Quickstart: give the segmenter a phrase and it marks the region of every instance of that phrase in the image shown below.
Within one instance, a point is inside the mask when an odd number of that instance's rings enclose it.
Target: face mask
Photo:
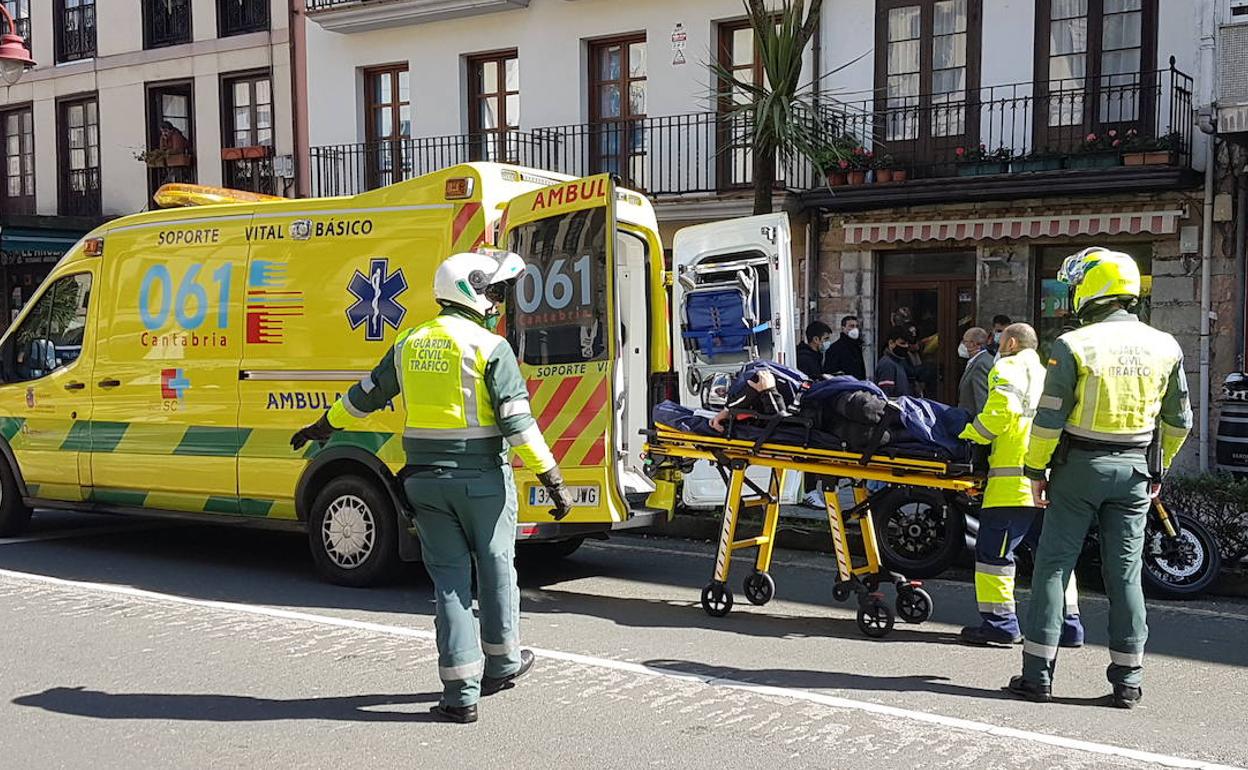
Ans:
[[[830,348],[832,344],[832,339],[824,339],[820,344],[820,351],[826,353]]]
[[[1002,332],[998,331],[994,333],[993,338],[995,342],[999,344],[1002,336]]]
[[[496,312],[493,312],[485,316],[485,320],[484,325],[487,330],[494,332],[497,328],[501,319],[501,315]]]
[[[853,328],[846,332],[847,336],[852,340],[858,340],[860,336],[860,330],[857,328]]]
[[[960,358],[965,359],[970,359],[970,353],[965,343],[964,342],[959,344],[957,352]]]

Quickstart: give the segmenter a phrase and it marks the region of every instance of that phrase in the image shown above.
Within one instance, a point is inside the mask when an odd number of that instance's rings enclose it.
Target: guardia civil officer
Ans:
[[[505,440],[548,489],[559,519],[569,511],[572,502],[554,458],[531,413],[526,385],[507,340],[493,333],[499,304],[526,266],[517,254],[455,253],[441,264],[434,277],[434,296],[443,309],[434,319],[402,332],[374,370],[346,393],[317,423],[295,433],[290,443],[297,449],[310,440],[323,441],[354,419],[362,418],[400,396],[406,409],[404,491],[413,509],[424,563],[435,585],[439,675],[444,689],[441,702],[431,710],[439,717],[461,723],[477,721],[477,699],[505,688],[533,667],[533,652],[519,647],[519,593],[513,561],[518,507],[513,475],[505,455]],[[480,640],[472,610],[472,562],[477,566]]]
[[[1033,425],[1024,469],[1041,504],[1048,492],[1048,505],[1036,557],[1031,602],[1025,627],[1022,674],[1010,680],[1007,690],[1035,701],[1050,701],[1063,611],[1063,588],[1072,572],[1090,525],[1096,524],[1100,530],[1103,577],[1109,602],[1109,665],[1107,671],[1114,706],[1131,709],[1141,700],[1143,653],[1147,632],[1141,577],[1145,524],[1151,497],[1159,493],[1161,477],[1190,431],[1191,414],[1181,348],[1172,336],[1143,324],[1131,311],[1141,293],[1141,276],[1131,256],[1094,246],[1066,259],[1058,278],[1074,288],[1073,305],[1083,326],[1058,337],[1048,363],[1044,390]],[[1155,443],[1159,461],[1150,464],[1150,446]]]
[[[1006,326],[1000,339],[998,359],[986,375],[987,395],[982,408],[960,436],[981,445],[991,445],[987,483],[983,495],[976,544],[975,591],[981,622],[961,629],[961,642],[978,646],[1014,645],[1023,641],[1016,613],[1015,592],[1015,551],[1022,542],[1034,546],[1040,534],[1041,512],[1035,501],[1030,481],[1024,476],[1023,464],[1033,419],[1044,388],[1045,370],[1037,354],[1038,340],[1035,330],[1026,323]],[[1059,643],[1065,647],[1081,647],[1084,635],[1079,613],[1073,574],[1066,589],[1065,620]],[[981,330],[977,343],[982,345],[988,336]],[[979,356],[989,356],[981,350]]]

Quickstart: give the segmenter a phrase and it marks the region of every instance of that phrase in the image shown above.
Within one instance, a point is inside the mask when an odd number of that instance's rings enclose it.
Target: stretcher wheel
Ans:
[[[833,598],[839,602],[844,602],[851,596],[851,589],[849,583],[838,583],[833,586]]]
[[[860,606],[857,615],[857,624],[862,633],[871,638],[883,638],[893,629],[895,618],[893,611],[886,603],[879,599],[873,599]]]
[[[772,577],[766,572],[754,572],[746,577],[743,584],[743,589],[748,602],[758,606],[766,605],[775,595],[775,583]]]
[[[713,617],[724,617],[729,613],[733,605],[733,595],[723,583],[713,582],[704,587],[701,597],[702,607],[707,614]]]
[[[922,624],[931,618],[933,611],[933,599],[926,590],[915,586],[905,585],[898,589],[896,601],[896,614],[904,622],[914,624]]]

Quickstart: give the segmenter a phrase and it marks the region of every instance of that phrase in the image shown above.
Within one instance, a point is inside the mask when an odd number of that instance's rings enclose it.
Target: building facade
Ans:
[[[6,326],[62,252],[88,229],[106,219],[146,209],[156,188],[166,182],[197,182],[281,194],[293,191],[293,123],[289,13],[283,0],[100,0],[0,0],[15,17],[38,65],[15,85],[0,89],[0,249],[0,327]]]

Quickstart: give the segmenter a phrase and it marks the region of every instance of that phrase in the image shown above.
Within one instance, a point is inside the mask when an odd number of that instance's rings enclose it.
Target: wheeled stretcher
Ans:
[[[968,492],[983,484],[970,464],[934,459],[917,459],[879,454],[867,458],[860,454],[729,438],[710,437],[660,425],[648,432],[647,457],[654,466],[675,464],[687,470],[697,459],[712,463],[724,479],[727,489],[714,573],[701,595],[702,608],[713,617],[726,616],[733,606],[733,595],[727,584],[732,557],[739,550],[757,548],[754,571],[744,579],[744,596],[754,605],[765,605],[775,595],[775,583],[769,572],[779,520],[781,479],[785,470],[849,480],[853,487],[855,506],[843,510],[835,485],[825,485],[824,496],[838,573],[832,596],[839,602],[856,595],[858,602],[857,624],[865,635],[878,638],[889,634],[897,617],[908,623],[923,623],[933,614],[933,599],[918,583],[883,568],[871,516],[867,481]],[[745,507],[766,506],[761,532],[756,536],[736,540],[739,517]],[[847,524],[857,521],[866,559],[856,564],[850,553]],[[771,469],[766,490],[746,476],[751,466]],[[885,601],[879,589],[887,581],[896,586],[896,613]],[[747,488],[754,494],[748,500],[744,495]]]

